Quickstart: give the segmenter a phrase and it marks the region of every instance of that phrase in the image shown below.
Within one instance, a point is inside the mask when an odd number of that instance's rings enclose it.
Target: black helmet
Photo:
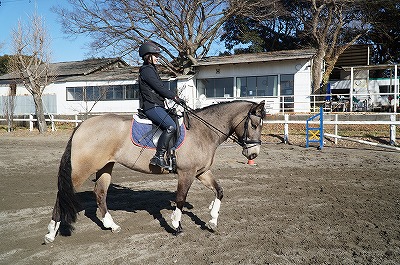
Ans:
[[[147,54],[149,53],[154,54],[159,54],[161,52],[160,49],[155,43],[151,42],[144,42],[139,48],[139,56],[142,57]]]

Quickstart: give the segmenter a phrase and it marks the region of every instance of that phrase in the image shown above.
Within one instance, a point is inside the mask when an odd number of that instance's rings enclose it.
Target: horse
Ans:
[[[62,235],[71,235],[73,228],[72,224],[76,222],[80,206],[75,191],[94,173],[95,179],[94,191],[103,226],[113,232],[119,232],[122,228],[115,223],[108,210],[106,202],[107,191],[110,184],[114,164],[118,163],[135,171],[153,174],[163,174],[169,171],[148,164],[155,151],[134,145],[130,139],[132,119],[117,114],[106,114],[87,119],[83,122],[72,132],[60,162],[58,174],[58,190],[51,220],[48,226],[48,232],[44,239],[46,244],[54,241],[59,229]],[[171,222],[175,232],[179,234],[183,229],[181,224],[182,210],[186,200],[188,192],[194,180],[198,179],[201,183],[214,192],[215,198],[211,203],[210,210],[211,220],[207,223],[213,232],[217,227],[219,212],[223,195],[223,189],[214,177],[210,169],[212,165],[217,147],[230,137],[242,147],[242,153],[247,159],[252,160],[257,157],[260,151],[263,120],[265,116],[264,101],[258,103],[242,100],[219,103],[195,110],[190,109],[187,115],[190,119],[190,128],[186,130],[185,140],[176,151],[176,172],[178,180],[174,209],[171,216]]]

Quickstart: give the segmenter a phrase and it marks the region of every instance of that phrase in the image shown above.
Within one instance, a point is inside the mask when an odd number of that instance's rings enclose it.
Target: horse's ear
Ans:
[[[263,118],[264,118],[266,114],[265,109],[265,100],[263,100],[253,108],[252,113],[254,113],[254,114]]]

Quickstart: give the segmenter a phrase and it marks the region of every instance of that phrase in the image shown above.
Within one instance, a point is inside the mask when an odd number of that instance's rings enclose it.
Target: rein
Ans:
[[[243,121],[245,120],[244,125],[244,132],[243,136],[239,138],[235,135],[231,134],[230,135],[222,131],[201,117],[195,113],[193,109],[189,108],[186,104],[181,104],[185,111],[189,113],[199,120],[208,127],[213,129],[218,132],[230,139],[242,147],[248,149],[255,146],[256,145],[261,145],[261,140],[247,140],[248,134],[248,121],[250,118],[250,114],[251,116],[250,109],[246,116],[239,123],[239,124]],[[248,148],[247,144],[254,144]],[[256,116],[262,118],[261,116],[255,115]]]

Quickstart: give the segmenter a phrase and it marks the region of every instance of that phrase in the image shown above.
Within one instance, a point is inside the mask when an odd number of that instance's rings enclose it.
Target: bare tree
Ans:
[[[311,39],[311,45],[316,49],[316,53],[312,67],[312,84],[314,93],[321,92],[320,89],[326,85],[330,75],[337,61],[339,56],[343,53],[345,49],[354,44],[362,35],[366,31],[362,28],[367,24],[363,23],[359,6],[364,1],[344,0],[303,0],[298,2],[297,15],[303,22],[305,32]],[[325,71],[322,72],[325,61]]]
[[[7,122],[8,132],[11,132],[13,128],[13,124],[15,105],[16,89],[16,85],[15,83],[11,83],[10,86],[9,92],[7,96],[2,97],[3,99],[3,112]]]
[[[18,22],[18,26],[12,31],[14,54],[10,59],[9,66],[9,72],[15,75],[16,81],[18,83],[23,83],[25,87],[33,97],[35,108],[35,112],[37,119],[37,126],[40,133],[46,132],[47,128],[44,112],[44,108],[42,98],[43,92],[46,86],[52,82],[56,78],[56,74],[50,68],[50,59],[51,51],[49,46],[50,42],[47,35],[42,18],[35,13],[30,19],[30,24],[23,24],[21,20]]]
[[[94,0],[68,0],[74,8],[72,11],[59,7],[54,8],[55,12],[60,15],[65,32],[72,35],[79,34],[88,34],[94,38],[91,49],[98,50],[111,49],[120,56],[130,55],[136,58],[138,46],[145,41],[151,40],[157,43],[163,51],[165,56],[164,60],[167,66],[175,72],[185,72],[201,58],[209,52],[212,43],[220,36],[223,23],[233,15],[239,12],[247,12],[259,1],[244,0],[130,0],[98,1]],[[270,4],[276,0],[270,0]]]

